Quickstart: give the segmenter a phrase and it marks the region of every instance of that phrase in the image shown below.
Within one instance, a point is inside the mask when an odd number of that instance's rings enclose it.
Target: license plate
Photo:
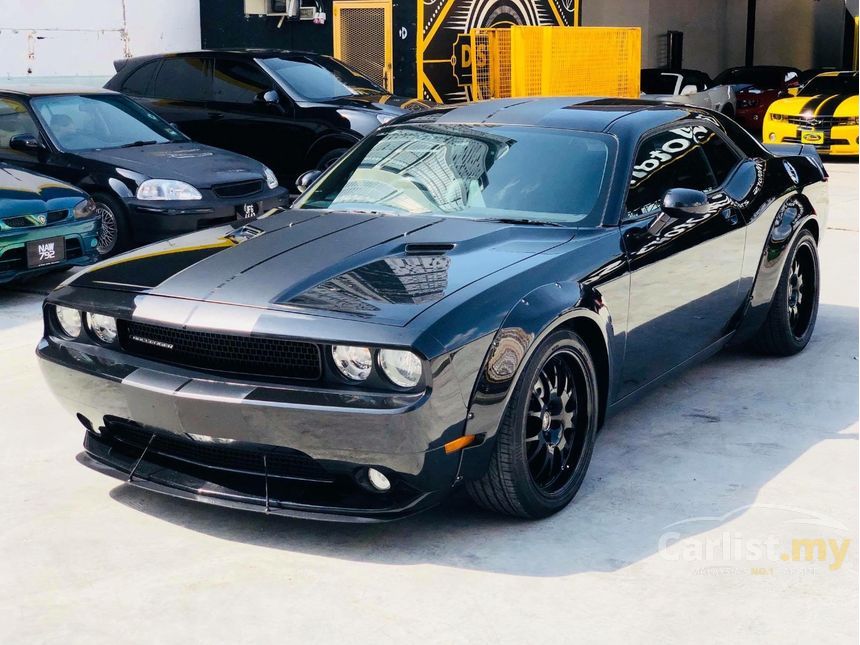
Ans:
[[[824,143],[824,133],[817,131],[802,131],[801,134],[801,143],[810,144],[820,144]]]
[[[261,207],[261,203],[249,203],[237,206],[236,207],[236,216],[238,220],[249,219],[258,216],[260,213]]]
[[[28,268],[37,268],[57,264],[65,260],[65,238],[61,236],[27,242],[26,246],[27,264]]]

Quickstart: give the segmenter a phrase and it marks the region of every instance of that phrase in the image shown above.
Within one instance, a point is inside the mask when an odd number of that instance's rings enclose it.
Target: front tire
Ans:
[[[130,239],[130,233],[125,206],[112,196],[102,193],[96,193],[91,196],[96,205],[96,210],[101,220],[101,229],[99,233],[97,249],[102,258],[110,257],[124,250],[128,247]]]
[[[808,230],[802,230],[789,253],[766,320],[753,341],[756,348],[763,353],[778,356],[791,356],[803,350],[811,338],[817,317],[819,301],[820,281],[819,261],[815,239]]]
[[[339,149],[331,150],[322,156],[317,165],[317,170],[324,171],[330,167],[342,157],[347,152],[348,148],[337,148]]]
[[[596,371],[588,348],[579,336],[567,330],[558,330],[547,337],[530,358],[517,383],[496,437],[496,446],[487,471],[481,479],[466,484],[467,491],[478,505],[497,512],[529,519],[543,518],[560,511],[573,499],[582,484],[591,458],[598,425],[598,391]]]

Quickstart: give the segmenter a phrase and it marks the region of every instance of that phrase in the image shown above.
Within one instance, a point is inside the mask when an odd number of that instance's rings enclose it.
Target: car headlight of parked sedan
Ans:
[[[138,188],[137,193],[137,199],[147,201],[174,201],[201,200],[203,195],[193,186],[185,182],[176,180],[158,179],[145,180]]]
[[[86,219],[94,215],[96,211],[96,207],[95,202],[91,199],[86,199],[77,204],[73,210],[75,219]]]
[[[264,173],[267,185],[267,187],[271,190],[278,188],[279,184],[278,180],[273,171],[267,167],[264,167]]]

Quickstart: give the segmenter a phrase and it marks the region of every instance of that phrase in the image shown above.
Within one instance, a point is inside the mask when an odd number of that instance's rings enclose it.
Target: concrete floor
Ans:
[[[41,330],[39,292],[58,278],[0,292],[0,485],[0,643],[46,643],[479,642],[780,642],[857,643],[858,634],[858,177],[855,163],[830,164],[833,213],[821,249],[824,278],[818,323],[813,341],[800,356],[778,360],[725,352],[660,389],[610,422],[599,437],[592,467],[575,503],[548,521],[525,523],[480,512],[462,496],[417,518],[389,525],[332,525],[208,507],[137,490],[90,471],[74,461],[82,442],[81,427],[47,395],[32,352]],[[825,561],[784,561],[794,538],[831,539]]]

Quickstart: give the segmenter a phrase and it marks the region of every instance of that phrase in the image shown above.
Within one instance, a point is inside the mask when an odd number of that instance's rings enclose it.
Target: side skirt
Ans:
[[[733,336],[733,332],[721,338],[682,363],[622,398],[610,404],[607,408],[607,418],[639,400],[653,389],[677,376],[692,366],[704,361],[717,353],[726,346]]]

